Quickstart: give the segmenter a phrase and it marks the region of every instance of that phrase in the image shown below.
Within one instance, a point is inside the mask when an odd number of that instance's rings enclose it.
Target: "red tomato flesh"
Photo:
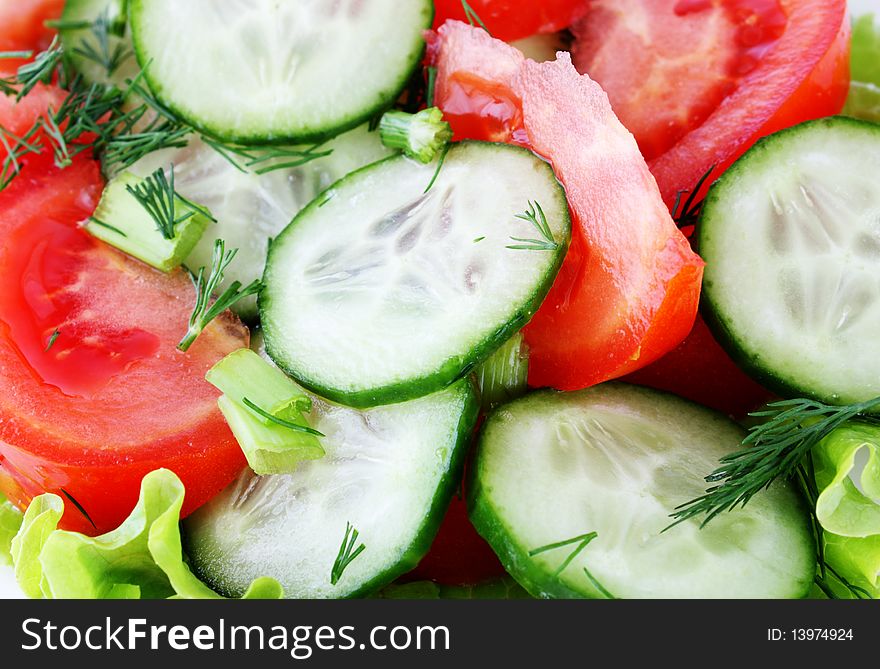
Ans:
[[[45,21],[60,18],[65,0],[0,0],[0,51],[32,51],[36,53],[46,49],[49,45],[56,31],[43,25]],[[26,61],[19,59],[0,59],[0,76],[4,76],[15,72],[20,65]]]
[[[678,344],[690,331],[697,308],[703,264],[671,219],[632,135],[616,119],[600,86],[574,70],[567,55],[554,62],[540,64],[527,60],[515,49],[464,23],[449,21],[432,38],[432,58],[438,69],[435,99],[452,124],[457,136],[520,143],[548,159],[565,187],[574,222],[572,245],[551,293],[524,331],[531,350],[529,382],[535,386],[550,386],[567,390],[581,388],[621,375],[649,363]]]
[[[97,162],[80,155],[63,171],[48,163],[25,170],[0,195],[0,280],[6,288],[0,294],[0,491],[22,508],[37,494],[49,491],[74,497],[84,508],[92,522],[69,503],[61,526],[94,534],[115,528],[135,506],[142,476],[158,467],[167,467],[179,475],[186,487],[185,514],[217,494],[245,465],[244,457],[216,405],[218,392],[203,379],[207,369],[223,355],[247,344],[247,329],[229,314],[212,323],[186,354],[176,350],[196,298],[190,281],[182,270],[166,276],[92,238],[77,225],[93,212],[104,184]]]
[[[469,0],[468,4],[476,13],[494,37],[507,41],[517,40],[539,33],[555,32],[568,27],[583,10],[584,0]],[[435,30],[448,19],[468,21],[462,0],[435,0]]]
[[[803,121],[839,113],[848,92],[849,25],[845,0],[588,0],[585,15],[572,27],[576,39],[573,51],[575,66],[603,85],[619,118],[635,135],[668,206],[680,190],[692,188],[713,164],[716,177],[760,137]]]

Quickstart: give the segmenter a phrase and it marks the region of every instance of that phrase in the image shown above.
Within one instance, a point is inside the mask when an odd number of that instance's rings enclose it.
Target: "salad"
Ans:
[[[0,0],[0,528],[0,595],[42,598],[220,598],[475,597],[612,598],[877,598],[880,591],[880,362],[875,346],[880,199],[880,6],[842,0],[317,0],[290,2],[215,0]]]

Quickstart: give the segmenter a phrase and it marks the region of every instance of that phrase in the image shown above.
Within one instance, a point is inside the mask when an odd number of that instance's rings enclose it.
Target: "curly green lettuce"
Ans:
[[[819,492],[816,504],[816,516],[823,529],[825,562],[850,583],[875,597],[880,597],[880,427],[874,424],[851,422],[836,430],[816,446],[813,452],[816,485]]]
[[[222,598],[196,577],[184,561],[179,528],[180,512],[184,497],[184,485],[174,473],[160,468],[144,477],[137,506],[117,529],[97,537],[56,529],[65,508],[63,500],[55,494],[43,494],[33,500],[25,513],[21,527],[12,542],[12,556],[17,580],[25,594],[33,598],[87,598],[92,599],[135,598],[154,599],[159,598],[218,599]],[[283,595],[281,587],[274,579],[260,578],[253,582],[243,598],[279,598]]]
[[[0,493],[0,565],[12,566],[11,548],[12,540],[17,533],[22,523],[23,517],[22,513]]]

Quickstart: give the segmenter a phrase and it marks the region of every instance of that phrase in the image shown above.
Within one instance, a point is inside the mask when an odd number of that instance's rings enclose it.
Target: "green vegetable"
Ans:
[[[92,235],[160,270],[168,272],[180,265],[191,252],[213,219],[208,211],[179,196],[174,190],[173,166],[169,182],[163,169],[159,169],[146,179],[141,179],[129,172],[125,172],[111,180],[106,186],[94,215],[88,221],[86,228]]]
[[[393,110],[387,112],[382,116],[379,126],[381,140],[385,146],[403,151],[405,155],[426,164],[431,162],[448,144],[453,135],[450,124],[442,119],[443,113],[439,108],[431,107],[414,114]]]
[[[16,577],[22,590],[32,598],[221,598],[193,575],[184,561],[178,524],[185,488],[176,475],[164,468],[144,476],[138,502],[131,514],[117,529],[97,537],[56,529],[64,508],[63,500],[55,494],[44,494],[34,499],[26,511],[21,529],[13,540],[12,549]],[[261,578],[254,581],[243,598],[279,598],[282,594],[280,585],[272,579]]]
[[[501,404],[523,396],[527,390],[528,364],[529,357],[528,346],[521,332],[515,335],[490,356],[487,360],[478,366],[475,373],[481,393],[481,403],[483,410],[487,411]]]
[[[218,400],[218,404],[239,444],[252,470],[259,475],[290,473],[302,461],[319,459],[326,453],[317,438],[324,435],[309,427],[303,413],[311,410],[311,398],[279,370],[250,349],[243,348],[229,354],[208,371],[205,378],[224,393]]]
[[[854,23],[851,44],[851,82],[850,91],[843,113],[847,115],[871,121],[880,122],[880,13],[866,13],[857,17]]]
[[[0,493],[0,565],[12,565],[11,548],[12,539],[17,533],[22,523],[23,517],[20,511]]]
[[[823,529],[825,562],[850,583],[866,590],[874,597],[880,597],[880,427],[870,423],[852,422],[836,430],[819,444],[813,451],[816,485],[819,492],[816,504],[816,516]],[[865,466],[860,467],[860,458]]]

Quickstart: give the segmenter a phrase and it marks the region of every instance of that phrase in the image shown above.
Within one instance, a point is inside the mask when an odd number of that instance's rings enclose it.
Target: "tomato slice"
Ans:
[[[429,580],[446,585],[474,585],[504,576],[505,570],[498,558],[489,545],[476,531],[468,519],[466,502],[463,495],[453,497],[443,521],[429,551],[416,568],[407,574],[407,580]]]
[[[566,191],[575,224],[571,248],[548,298],[524,331],[531,350],[529,384],[567,389],[581,388],[630,372],[650,362],[678,344],[690,331],[697,308],[703,264],[672,221],[634,140],[615,117],[601,88],[587,77],[578,75],[565,54],[555,62],[539,64],[525,59],[516,49],[458,21],[445,23],[431,41],[431,57],[438,68],[435,99],[452,124],[457,136],[523,143],[550,160]]]
[[[653,363],[623,378],[627,381],[671,392],[739,419],[771,400],[774,395],[754,381],[739,368],[716,341],[702,318],[698,315],[691,333],[680,345]]]
[[[555,32],[570,26],[584,8],[583,0],[469,0],[468,4],[483,22],[494,37],[507,41],[517,40],[539,33]],[[468,21],[463,2],[459,0],[435,0],[435,30],[448,19]]]
[[[47,49],[56,31],[43,25],[45,21],[60,18],[65,0],[0,0],[0,51],[31,51],[35,53]],[[12,73],[25,61],[18,59],[0,59],[0,77]]]
[[[196,296],[184,271],[164,275],[94,239],[77,225],[93,212],[104,183],[97,162],[80,155],[63,171],[49,163],[24,171],[0,195],[0,278],[5,288],[0,294],[0,491],[23,508],[33,496],[49,491],[74,498],[85,510],[89,519],[69,503],[62,523],[65,528],[94,533],[115,528],[135,506],[142,477],[159,466],[176,472],[187,488],[184,513],[188,513],[221,490],[246,464],[243,456],[217,407],[218,392],[203,379],[208,368],[225,354],[248,344],[246,327],[228,313],[210,325],[186,354],[175,349],[183,333]]]
[[[691,188],[714,164],[716,177],[761,136],[806,120],[839,113],[848,92],[849,25],[845,0],[588,0],[585,15],[572,27],[575,37],[573,57],[577,70],[587,73],[607,91],[614,111],[635,135],[668,206],[680,190]]]

